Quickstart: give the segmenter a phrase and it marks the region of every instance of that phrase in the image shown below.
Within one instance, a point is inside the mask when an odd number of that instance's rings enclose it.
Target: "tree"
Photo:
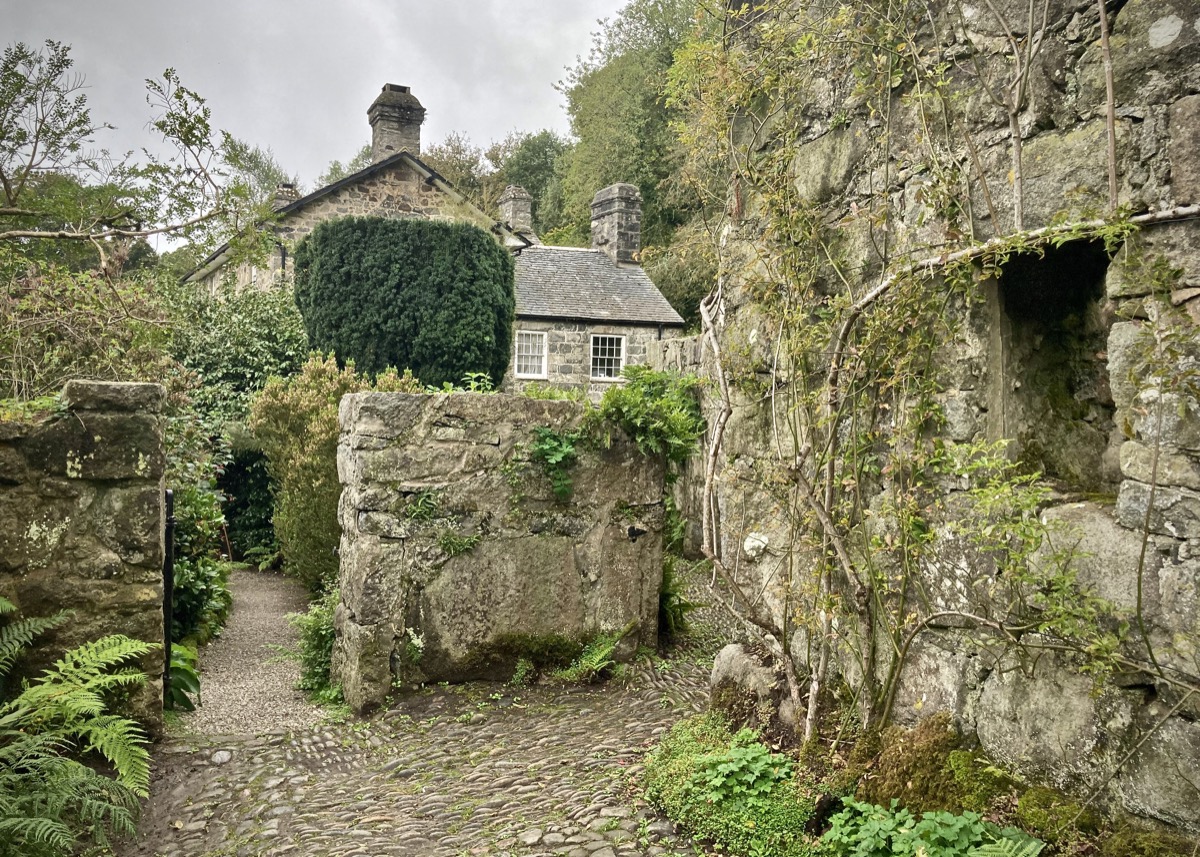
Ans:
[[[372,161],[372,147],[368,142],[344,165],[336,159],[330,163],[325,172],[317,181],[317,187],[324,187],[370,166]]]
[[[410,370],[425,384],[457,383],[467,372],[484,372],[498,385],[509,364],[514,313],[513,264],[509,253],[484,231],[472,225],[419,219],[345,218],[320,224],[296,247],[295,268],[296,299],[314,350],[333,351],[341,362],[353,360],[360,371],[376,374],[390,366]]]
[[[210,111],[202,97],[183,86],[174,69],[167,69],[160,78],[147,80],[147,101],[157,115],[150,123],[172,154],[162,158],[143,150],[140,161],[86,148],[107,125],[94,122],[88,109],[82,76],[73,73],[68,45],[48,40],[40,51],[19,42],[5,49],[0,65],[0,242],[20,242],[24,248],[41,241],[90,243],[100,258],[99,268],[107,273],[111,244],[166,233],[209,244],[226,239],[260,217],[249,183],[237,171],[231,137],[214,132],[210,125]]]
[[[484,212],[495,215],[506,181],[499,162],[504,158],[503,143],[494,143],[487,152],[474,145],[466,135],[451,131],[442,142],[429,147],[421,153],[421,160],[438,172],[460,192]]]
[[[271,149],[253,145],[225,134],[223,146],[233,174],[248,186],[250,197],[256,204],[272,204],[275,192],[281,183],[289,183],[299,187],[298,176],[287,172],[277,161]]]
[[[613,20],[603,20],[588,58],[580,58],[558,87],[566,97],[576,144],[564,154],[560,169],[563,199],[560,225],[570,225],[586,238],[592,196],[602,187],[621,180],[637,183],[643,198],[642,236],[647,243],[667,243],[672,230],[685,220],[690,203],[686,194],[672,196],[670,182],[677,160],[670,124],[674,113],[665,100],[667,76],[675,52],[689,32],[696,8],[696,0],[631,0]]]
[[[569,147],[569,142],[552,130],[545,129],[536,133],[511,133],[502,144],[495,144],[488,150],[487,158],[500,166],[507,184],[520,186],[530,193],[534,200],[533,211],[534,230],[538,232],[542,231],[545,225],[541,219],[543,202],[556,180],[556,162]]]

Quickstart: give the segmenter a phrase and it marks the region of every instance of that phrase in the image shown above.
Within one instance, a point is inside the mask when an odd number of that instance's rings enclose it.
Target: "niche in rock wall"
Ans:
[[[1007,260],[995,285],[990,356],[989,435],[1014,440],[1018,457],[1069,489],[1097,493],[1114,493],[1119,476],[1112,456],[1106,456],[1114,426],[1114,407],[1109,388],[1106,354],[1108,323],[1104,316],[1104,278],[1110,260],[1101,242],[1078,241],[1046,249],[1044,256],[1020,253]]]

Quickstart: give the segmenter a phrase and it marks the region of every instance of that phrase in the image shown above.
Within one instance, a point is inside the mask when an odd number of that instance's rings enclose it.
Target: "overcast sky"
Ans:
[[[0,28],[5,44],[21,40],[32,46],[51,38],[71,45],[76,71],[86,76],[92,119],[119,126],[96,140],[98,145],[117,152],[146,144],[149,115],[143,81],[173,66],[184,84],[207,99],[215,125],[250,143],[271,148],[280,164],[310,189],[332,159],[348,160],[370,137],[365,111],[385,82],[408,84],[427,110],[422,143],[438,142],[450,131],[464,132],[480,147],[515,130],[568,129],[561,96],[552,87],[578,55],[587,53],[599,18],[612,16],[626,0],[223,0],[0,0]]]

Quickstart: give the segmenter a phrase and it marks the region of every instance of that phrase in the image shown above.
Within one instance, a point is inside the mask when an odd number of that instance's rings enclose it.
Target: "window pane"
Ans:
[[[515,372],[518,377],[545,377],[544,356],[545,334],[518,331],[516,338],[516,349]]]
[[[591,378],[603,379],[619,377],[623,366],[623,351],[624,337],[618,336],[593,336],[592,341],[591,366]]]

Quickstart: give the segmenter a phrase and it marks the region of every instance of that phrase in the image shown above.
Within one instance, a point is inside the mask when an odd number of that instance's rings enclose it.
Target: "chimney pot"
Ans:
[[[275,210],[279,210],[285,207],[299,198],[299,193],[295,184],[291,182],[282,182],[278,184],[274,193],[272,205]]]
[[[508,185],[499,200],[499,206],[502,218],[514,232],[533,234],[532,210],[533,197],[521,186]]]
[[[596,192],[591,205],[592,248],[602,250],[616,263],[640,264],[640,253],[641,197],[637,186],[629,183],[616,183]]]
[[[372,130],[372,163],[377,163],[406,149],[414,154],[420,154],[420,127],[425,117],[425,110],[408,86],[388,83],[384,85],[380,94],[371,105],[368,111],[368,117]]]

